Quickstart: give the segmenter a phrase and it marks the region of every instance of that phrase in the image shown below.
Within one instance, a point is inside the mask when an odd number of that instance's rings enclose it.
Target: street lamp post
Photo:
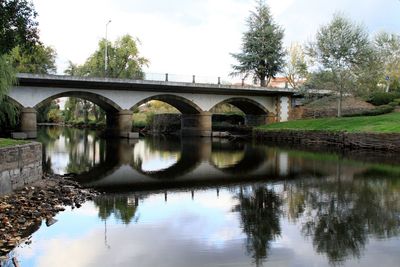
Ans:
[[[108,28],[109,23],[111,23],[111,20],[110,20],[106,23],[106,27],[105,42],[105,60],[104,58],[105,62],[105,77],[107,77],[107,68],[108,58],[107,54],[108,44],[107,38]]]

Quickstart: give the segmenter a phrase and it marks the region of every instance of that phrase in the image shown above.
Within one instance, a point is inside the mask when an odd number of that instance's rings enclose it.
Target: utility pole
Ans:
[[[108,57],[108,40],[107,42],[108,26],[110,22],[111,24],[111,20],[109,20],[106,24],[105,42],[105,60],[104,58],[105,62],[105,77],[107,77],[107,73]]]

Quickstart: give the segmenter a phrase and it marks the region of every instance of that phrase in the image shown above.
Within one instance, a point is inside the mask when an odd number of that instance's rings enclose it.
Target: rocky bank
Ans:
[[[74,208],[79,208],[84,201],[91,200],[99,194],[95,190],[82,188],[77,182],[70,180],[70,176],[48,175],[44,175],[42,179],[27,187],[8,195],[0,196],[0,261],[5,259],[10,251],[18,245],[22,243],[29,243],[29,236],[39,228],[44,220],[49,227],[57,221],[53,217],[59,212],[64,211],[67,206]]]

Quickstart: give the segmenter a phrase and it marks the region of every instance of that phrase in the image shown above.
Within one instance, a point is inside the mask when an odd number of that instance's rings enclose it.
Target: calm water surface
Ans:
[[[392,157],[377,158],[375,154],[355,155],[304,152],[248,143],[234,143],[223,140],[200,139],[188,140],[157,138],[141,139],[137,141],[100,139],[95,132],[63,128],[42,128],[38,139],[44,143],[44,170],[58,174],[77,173],[76,180],[87,186],[94,187],[107,193],[94,201],[85,203],[80,209],[68,210],[57,215],[58,222],[50,227],[43,226],[32,236],[30,245],[24,245],[12,251],[22,266],[174,266],[400,266],[400,166]]]

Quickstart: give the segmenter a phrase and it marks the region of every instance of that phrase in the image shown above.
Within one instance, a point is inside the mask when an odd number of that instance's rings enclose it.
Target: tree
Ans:
[[[18,107],[5,96],[8,92],[9,88],[16,82],[15,71],[12,67],[10,60],[6,55],[8,53],[16,46],[20,46],[29,49],[39,43],[38,31],[37,26],[38,24],[35,20],[37,14],[36,13],[32,3],[25,0],[2,0],[0,3],[0,84],[0,130],[3,130],[8,127],[15,127],[18,121]]]
[[[138,79],[144,79],[143,65],[144,66],[148,65],[149,60],[140,56],[137,44],[138,40],[133,39],[130,35],[124,35],[113,44],[110,42],[107,43],[108,68],[106,76],[105,69],[105,64],[104,60],[106,40],[100,40],[98,48],[86,61],[83,65],[79,66],[70,62],[69,66],[65,72],[67,75],[83,76],[96,77],[104,77]]]
[[[308,74],[307,65],[304,52],[302,46],[297,43],[293,43],[290,47],[287,52],[289,58],[288,59],[284,71],[286,77],[289,83],[293,89],[298,89],[299,85],[303,83]]]
[[[9,63],[6,56],[0,56],[0,123],[1,127],[0,128],[4,130],[5,128],[10,126],[13,127],[17,124],[18,120],[18,108],[11,102],[6,97],[9,89],[16,81],[15,71]]]
[[[312,57],[320,68],[320,71],[328,72],[331,74],[324,76],[330,78],[327,82],[331,85],[331,89],[338,94],[338,117],[341,117],[342,101],[344,95],[356,87],[357,81],[365,68],[372,59],[373,50],[370,43],[366,30],[361,26],[354,23],[341,15],[336,14],[330,23],[321,27],[316,34],[316,40],[309,45],[306,52]]]
[[[58,109],[51,109],[47,114],[47,120],[52,123],[59,123],[63,121],[62,114],[61,116],[61,111]]]
[[[33,46],[30,50],[25,49],[20,46],[16,46],[10,53],[10,61],[13,65],[16,71],[22,73],[26,73],[47,74],[56,72],[56,67],[55,63],[56,53],[54,49],[48,46],[40,44]]]
[[[79,67],[78,65],[73,63],[72,61],[68,61],[68,67],[64,70],[64,74],[71,76],[79,76]]]
[[[379,57],[378,52],[374,49],[371,50],[369,55],[366,59],[362,67],[356,70],[355,85],[352,91],[355,94],[361,96],[367,96],[374,92],[378,90],[380,85],[382,82],[384,76],[384,72],[383,63]]]
[[[397,89],[400,77],[400,35],[392,34],[385,32],[381,32],[375,36],[374,41],[375,48],[378,54],[379,59],[382,64],[383,68],[383,72],[380,78],[380,82],[383,84],[387,84],[388,89]],[[387,82],[385,79],[387,76],[389,79]]]
[[[109,41],[107,44],[108,65],[107,76],[105,72],[105,64],[104,60],[106,40],[102,39],[99,43],[98,49],[87,59],[83,65],[77,65],[70,61],[68,67],[64,73],[68,75],[74,76],[103,77],[137,79],[144,79],[144,73],[142,68],[148,64],[149,60],[139,55],[138,44],[139,41],[134,39],[129,35],[124,35],[113,44]],[[84,100],[77,99],[67,103],[68,105],[66,115],[66,121],[69,121],[73,118],[77,118],[78,114],[82,113],[84,122],[88,124],[88,117],[90,110],[96,118],[100,120],[104,119],[104,112],[97,106]]]
[[[267,86],[270,80],[278,73],[283,70],[284,58],[285,53],[283,48],[282,41],[284,34],[284,30],[274,22],[268,6],[261,0],[259,0],[255,11],[252,11],[248,19],[247,18],[248,31],[244,33],[242,47],[242,52],[237,54],[230,54],[240,63],[237,65],[233,65],[233,71],[230,75],[239,75],[244,74],[246,79],[247,75],[252,75],[254,79],[259,79],[261,86]]]
[[[73,121],[73,120],[75,116],[75,112],[77,105],[77,98],[69,97],[66,101],[64,106],[64,110],[65,122],[69,122]]]
[[[56,116],[53,116],[58,112],[60,116],[61,115],[60,108],[59,104],[57,100],[52,100],[50,103],[50,104],[40,106],[37,110],[37,121],[40,122],[59,122],[62,120],[58,120],[56,121],[52,119]],[[57,110],[57,112],[56,112],[52,110]],[[52,113],[52,115],[48,115],[51,113]]]
[[[1,56],[0,54],[0,103],[3,101],[10,87],[15,83],[16,79],[14,70],[7,60],[6,56]]]
[[[2,0],[0,3],[0,50],[0,54],[5,54],[11,51],[15,47],[19,45],[25,48],[29,48],[35,45],[39,42],[38,29],[38,24],[35,20],[37,15],[35,11],[32,3],[25,0]]]

